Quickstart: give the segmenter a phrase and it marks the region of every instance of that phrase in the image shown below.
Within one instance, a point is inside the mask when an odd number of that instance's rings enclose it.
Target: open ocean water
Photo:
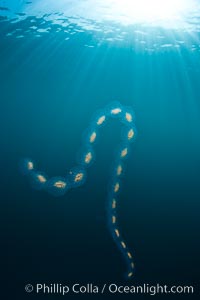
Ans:
[[[6,1],[0,0],[0,76],[1,164],[1,246],[2,276],[8,283],[1,288],[2,299],[18,299],[105,298],[109,297],[122,298],[146,299],[151,295],[115,294],[75,294],[71,292],[64,296],[58,294],[26,293],[25,284],[51,284],[55,283],[72,286],[75,282],[85,286],[89,283],[99,286],[112,283],[119,285],[190,285],[194,286],[195,294],[181,295],[180,299],[198,299],[200,291],[200,139],[200,2],[195,0],[189,3],[188,14],[184,11],[182,18],[151,21],[147,22],[131,14],[131,1],[71,1],[38,1]],[[107,194],[111,184],[110,171],[113,164],[113,155],[120,141],[121,123],[114,120],[102,128],[100,136],[95,148],[95,162],[88,170],[87,180],[83,186],[71,190],[62,197],[55,197],[45,192],[32,189],[27,178],[19,173],[19,160],[24,157],[32,158],[38,169],[46,172],[50,176],[64,176],[68,170],[76,164],[76,155],[84,142],[84,131],[89,125],[95,112],[114,101],[119,101],[122,105],[131,107],[134,112],[137,135],[125,164],[125,173],[122,179],[122,189],[119,196],[118,211],[120,230],[132,253],[135,265],[134,276],[127,282],[123,277],[126,267],[123,257],[113,241],[108,229],[106,215]],[[167,299],[176,299],[177,295],[167,295]],[[160,300],[165,295],[157,295]]]

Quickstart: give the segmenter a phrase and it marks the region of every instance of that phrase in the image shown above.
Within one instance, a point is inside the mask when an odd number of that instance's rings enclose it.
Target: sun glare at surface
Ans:
[[[117,16],[120,21],[124,23],[142,23],[146,24],[149,23],[153,25],[160,25],[165,23],[169,26],[171,25],[176,27],[176,23],[178,24],[183,23],[185,19],[190,13],[194,8],[195,1],[189,0],[168,0],[166,1],[160,0],[110,0],[105,2],[108,4],[105,6],[110,7],[110,18]]]
[[[118,23],[122,25],[146,24],[150,26],[158,26],[166,28],[183,28],[190,27],[197,15],[200,16],[200,2],[197,0],[87,0],[81,1],[59,0],[56,1],[52,0],[44,0],[43,2],[36,0],[31,9],[35,8],[38,11],[46,10],[54,11],[58,10],[63,12],[67,16],[75,16],[82,19],[92,20],[99,22],[109,21]]]
[[[84,26],[85,22],[114,22],[122,25],[132,25],[139,24],[151,26],[157,26],[165,28],[169,28],[199,30],[200,10],[200,0],[83,0],[72,1],[70,0],[42,0],[44,1],[36,0],[32,2],[25,2],[31,4],[27,5],[22,5],[24,2],[19,2],[0,0],[8,9],[9,14],[10,12],[10,17],[16,17],[16,15],[12,15],[12,13],[24,13],[20,17],[21,19],[27,16],[31,16],[44,17],[53,21],[56,17],[55,13],[59,13],[63,17],[70,18],[74,18],[74,22]],[[4,10],[0,12],[3,14]]]

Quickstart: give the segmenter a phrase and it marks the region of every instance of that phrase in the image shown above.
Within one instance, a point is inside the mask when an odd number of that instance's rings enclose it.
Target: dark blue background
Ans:
[[[102,129],[101,137],[96,147],[96,162],[88,171],[88,180],[84,186],[70,192],[62,198],[55,198],[45,193],[36,191],[31,189],[26,178],[19,173],[18,166],[20,158],[27,156],[35,160],[40,170],[46,171],[50,176],[64,175],[69,168],[75,165],[76,155],[82,144],[81,139],[84,129],[88,126],[94,112],[114,100],[118,100],[124,105],[132,106],[135,112],[138,135],[127,163],[120,200],[119,215],[122,233],[133,254],[136,267],[135,276],[129,284],[151,284],[194,285],[199,291],[199,257],[200,243],[199,239],[200,183],[200,89],[199,78],[200,56],[183,47],[179,52],[172,50],[154,53],[137,52],[131,45],[120,46],[103,43],[93,48],[83,47],[88,42],[95,42],[93,36],[88,33],[80,34],[80,38],[72,39],[67,43],[63,42],[63,33],[52,33],[39,39],[33,36],[26,39],[5,38],[5,33],[14,25],[4,21],[1,25],[0,70],[1,98],[0,102],[1,138],[1,236],[2,248],[1,257],[7,268],[2,273],[2,277],[8,276],[10,299],[12,294],[21,299],[35,298],[37,296],[24,294],[24,285],[28,283],[89,283],[99,284],[113,282],[120,284],[128,284],[123,280],[124,262],[107,229],[106,222],[106,203],[110,169],[112,162],[114,149],[120,141],[120,125],[115,121]],[[143,296],[129,295],[142,300]],[[186,295],[181,297],[188,299],[194,297]],[[60,296],[51,296],[56,299]]]

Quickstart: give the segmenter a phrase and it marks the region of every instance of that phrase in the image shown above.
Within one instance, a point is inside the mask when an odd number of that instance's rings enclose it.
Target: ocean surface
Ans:
[[[7,279],[8,287],[0,291],[6,295],[1,299],[29,299],[62,298],[62,295],[38,295],[24,291],[25,284],[54,283],[73,285],[73,283],[101,285],[105,283],[115,283],[119,285],[155,284],[172,285],[194,285],[195,295],[180,295],[184,299],[192,299],[199,294],[200,258],[200,107],[200,8],[199,1],[190,1],[188,15],[184,12],[181,18],[159,20],[157,15],[151,20],[139,18],[134,23],[134,16],[118,1],[45,1],[14,1],[0,1],[0,109],[1,131],[0,161],[1,171],[1,257],[5,266],[2,277]],[[100,137],[95,147],[95,162],[88,170],[87,180],[83,186],[72,190],[62,197],[54,197],[45,192],[32,189],[27,178],[19,172],[20,158],[27,157],[32,158],[38,169],[46,172],[50,176],[64,176],[69,169],[76,165],[76,157],[84,142],[84,131],[90,124],[95,112],[113,102],[118,100],[122,105],[131,107],[135,115],[134,123],[137,129],[137,138],[131,146],[131,152],[126,161],[118,208],[120,230],[131,250],[135,264],[134,277],[128,282],[123,277],[126,265],[108,230],[106,215],[106,203],[111,181],[110,177],[114,154],[120,141],[121,123],[114,120],[102,128]],[[112,295],[108,293],[104,297],[145,299],[147,295]],[[101,297],[101,295],[76,294],[67,296],[73,298]]]

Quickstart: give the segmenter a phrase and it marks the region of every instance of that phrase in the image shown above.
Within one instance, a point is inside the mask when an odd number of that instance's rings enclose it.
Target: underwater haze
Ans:
[[[27,294],[24,289],[26,284],[51,283],[73,284],[77,282],[83,285],[90,283],[96,284],[115,283],[119,285],[159,284],[168,285],[193,285],[195,290],[194,295],[180,295],[184,299],[194,299],[199,296],[200,242],[200,35],[200,2],[183,0],[184,5],[176,10],[165,4],[162,14],[145,11],[129,0],[46,1],[0,0],[0,81],[1,93],[0,100],[1,140],[1,227],[2,255],[5,265],[5,276],[10,286],[1,291],[6,299],[34,297],[40,299],[49,295]],[[126,265],[120,252],[113,241],[107,226],[107,195],[110,189],[114,155],[121,139],[121,123],[114,119],[101,129],[100,137],[94,147],[95,161],[87,171],[87,179],[83,186],[71,190],[62,197],[54,197],[46,192],[33,189],[26,178],[19,172],[19,161],[26,156],[34,161],[37,169],[45,172],[50,176],[64,176],[76,163],[77,155],[84,145],[85,130],[92,122],[94,114],[100,109],[104,109],[114,101],[120,102],[122,106],[131,107],[134,112],[134,123],[137,129],[137,135],[127,159],[124,163],[125,171],[122,180],[117,213],[121,232],[131,251],[135,265],[134,276],[127,282],[122,275],[126,272]],[[117,295],[116,299],[129,296],[142,300],[146,295]],[[88,294],[78,295],[72,297],[87,298]],[[105,298],[113,296],[107,292]],[[53,295],[56,300],[61,295]]]

